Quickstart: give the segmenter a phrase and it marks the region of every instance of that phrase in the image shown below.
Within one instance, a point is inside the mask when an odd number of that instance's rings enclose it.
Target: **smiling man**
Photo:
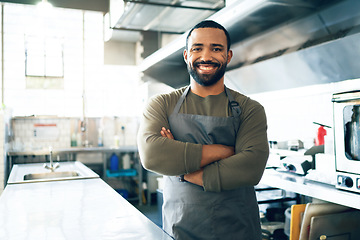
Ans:
[[[165,231],[177,240],[188,239],[228,239],[261,240],[261,233],[258,208],[254,187],[261,179],[269,153],[267,138],[267,127],[265,111],[259,103],[242,94],[227,88],[224,83],[224,74],[233,54],[230,48],[231,43],[229,35],[224,27],[213,21],[203,21],[189,31],[183,56],[190,75],[190,85],[167,94],[158,95],[150,99],[144,111],[138,135],[139,156],[145,169],[164,175],[164,185],[163,226]]]
[[[229,63],[232,57],[232,51],[227,51],[228,47],[227,42],[223,42],[223,38],[224,32],[218,29],[211,29],[209,32],[209,29],[200,28],[196,31],[192,31],[192,34],[191,38],[187,38],[186,50],[184,52],[184,58],[188,68],[189,73],[194,80],[199,84],[203,86],[210,86],[216,84],[224,75],[226,69],[227,63]],[[189,50],[187,50],[190,43],[191,46]],[[197,42],[193,42],[194,39]],[[201,57],[202,54],[205,57]]]

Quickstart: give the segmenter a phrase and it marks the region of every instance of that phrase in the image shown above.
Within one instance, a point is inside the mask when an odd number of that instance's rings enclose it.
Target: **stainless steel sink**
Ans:
[[[43,163],[22,164],[18,164],[14,165],[12,169],[7,183],[10,184],[28,183],[37,182],[60,181],[81,179],[98,178],[100,177],[97,174],[80,162],[75,161],[73,162],[60,162],[58,168],[53,171],[45,168]]]
[[[80,174],[74,171],[57,172],[55,171],[56,172],[41,173],[37,173],[27,174],[24,176],[24,180],[28,180],[45,179],[51,179],[68,178],[80,176],[78,175]]]

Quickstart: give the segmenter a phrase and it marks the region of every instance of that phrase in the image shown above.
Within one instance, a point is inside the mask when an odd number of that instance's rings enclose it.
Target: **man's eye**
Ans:
[[[193,51],[200,51],[202,49],[200,48],[193,48]]]
[[[214,48],[213,51],[217,52],[223,50],[220,48]]]

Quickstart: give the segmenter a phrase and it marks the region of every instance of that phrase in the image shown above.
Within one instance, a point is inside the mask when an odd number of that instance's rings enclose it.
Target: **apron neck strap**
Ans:
[[[231,93],[230,94],[230,90],[225,86],[225,91],[228,97],[230,106],[231,108],[232,113],[234,117],[239,117],[241,113],[241,110],[238,102],[235,101]]]
[[[239,106],[239,103],[235,101],[229,89],[224,85],[226,95],[228,96],[229,102],[233,116],[235,117],[239,117],[241,113],[241,110]],[[173,112],[176,113],[178,113],[183,102],[190,89],[190,84],[185,90],[181,96],[175,107]]]
[[[178,113],[183,102],[186,97],[186,96],[190,89],[190,84],[185,90],[178,101],[173,111],[174,113]]]

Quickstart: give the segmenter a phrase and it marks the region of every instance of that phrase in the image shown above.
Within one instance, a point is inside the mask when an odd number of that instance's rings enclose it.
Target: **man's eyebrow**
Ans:
[[[215,43],[210,45],[213,47],[220,47],[224,48],[224,45],[220,44],[217,44]]]
[[[224,48],[225,46],[222,44],[212,43],[214,44],[209,44],[213,47],[220,47]],[[193,46],[192,47],[200,46],[204,46],[204,44],[200,43],[195,43],[191,45]]]
[[[192,47],[196,46],[194,47],[199,46],[203,46],[204,44],[199,43],[196,43],[192,44]]]

